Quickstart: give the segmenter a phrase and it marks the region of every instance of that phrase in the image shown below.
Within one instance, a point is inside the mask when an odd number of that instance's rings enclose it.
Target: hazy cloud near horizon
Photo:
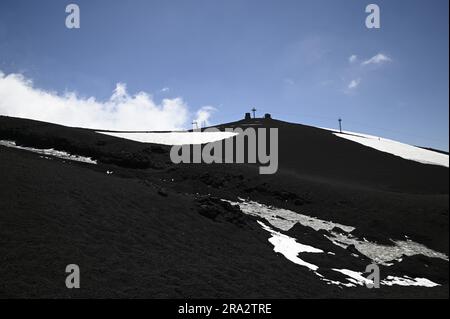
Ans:
[[[60,94],[33,87],[32,81],[19,74],[14,73],[6,75],[0,71],[0,115],[4,115],[38,120],[70,126],[99,129],[120,130],[170,130],[190,128],[192,116],[207,125],[211,115],[215,109],[210,106],[204,106],[192,114],[184,100],[179,97],[163,99],[160,103],[156,103],[151,95],[145,92],[139,92],[133,95],[127,93],[126,84],[118,83],[110,98],[105,101],[97,101],[95,97],[83,98],[72,92]]]

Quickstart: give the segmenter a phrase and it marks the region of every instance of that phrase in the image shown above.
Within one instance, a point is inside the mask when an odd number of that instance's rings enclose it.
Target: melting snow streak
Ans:
[[[312,253],[323,253],[323,250],[318,249],[311,246],[305,245],[299,243],[293,238],[283,234],[279,233],[263,223],[258,221],[258,223],[262,226],[264,230],[268,231],[272,236],[269,241],[274,247],[274,252],[280,253],[284,256],[289,260],[297,264],[308,268],[311,270],[316,271],[319,267],[313,264],[304,261],[298,257],[298,254],[303,252]]]
[[[388,262],[394,260],[401,261],[401,256],[423,255],[432,258],[439,258],[448,261],[448,257],[444,254],[437,252],[411,240],[401,241],[393,241],[391,246],[374,243],[354,237],[351,233],[355,228],[353,227],[319,219],[284,209],[280,209],[268,206],[255,202],[240,199],[241,202],[228,202],[234,205],[239,205],[242,212],[262,218],[269,222],[274,228],[259,221],[258,222],[264,229],[271,234],[269,241],[274,247],[274,251],[281,254],[290,261],[313,271],[323,281],[329,284],[348,287],[355,287],[373,282],[365,277],[363,273],[347,269],[330,269],[345,276],[347,282],[325,278],[319,271],[319,266],[306,262],[299,257],[299,253],[325,253],[320,249],[299,243],[296,239],[276,231],[274,227],[286,232],[297,223],[317,231],[321,230],[328,232],[324,236],[334,244],[344,248],[353,245],[359,252],[377,263],[390,266]],[[403,286],[411,286],[434,287],[440,285],[425,278],[417,278],[388,276],[379,283],[386,286],[398,285]],[[340,228],[343,232],[336,232],[335,227]]]
[[[66,160],[76,161],[86,163],[93,164],[97,164],[97,161],[93,160],[90,158],[77,155],[72,155],[66,152],[52,149],[37,149],[29,147],[18,146],[14,141],[10,141],[0,140],[0,146],[3,146],[28,151],[46,156],[51,156],[59,158]]]

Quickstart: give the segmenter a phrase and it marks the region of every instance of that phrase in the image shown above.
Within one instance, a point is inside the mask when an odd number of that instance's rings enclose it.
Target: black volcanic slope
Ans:
[[[420,193],[437,193],[448,194],[449,184],[447,168],[433,165],[425,165],[412,161],[406,161],[402,158],[375,150],[336,136],[325,130],[309,126],[268,119],[257,119],[249,121],[244,120],[219,126],[219,128],[233,127],[254,127],[257,122],[257,127],[279,127],[279,151],[280,165],[283,170],[294,172],[299,175],[306,178],[319,179],[330,182],[350,183],[357,185],[392,191]]]
[[[361,236],[380,243],[388,243],[390,239],[404,239],[405,235],[418,242],[448,255],[448,169],[409,161],[341,139],[326,131],[311,127],[272,120],[255,120],[223,124],[220,128],[251,125],[279,128],[280,168],[275,175],[259,175],[256,165],[238,164],[191,164],[173,165],[170,161],[167,147],[134,142],[102,135],[92,131],[21,119],[0,117],[0,140],[13,140],[20,145],[41,148],[52,148],[95,158],[100,162],[95,165],[45,158],[33,153],[0,146],[0,297],[139,297],[143,298],[220,297],[252,298],[391,297],[435,297],[448,298],[448,262],[422,256],[410,257],[390,268],[395,274],[424,277],[443,284],[435,288],[405,287],[383,287],[379,289],[343,288],[326,284],[310,271],[273,252],[268,233],[258,226],[255,219],[222,202],[218,198],[234,200],[241,197],[356,227]],[[326,246],[330,244],[310,228],[297,225],[287,233],[303,243],[335,250],[336,260],[325,256],[304,256],[305,260],[331,268],[338,262],[340,267],[363,271],[368,260],[354,258],[344,249]],[[81,289],[68,290],[65,286],[65,265],[77,263],[81,269]]]

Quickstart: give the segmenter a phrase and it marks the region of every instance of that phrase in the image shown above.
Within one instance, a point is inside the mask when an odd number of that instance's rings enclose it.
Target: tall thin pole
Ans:
[[[196,129],[198,129],[198,125],[197,121],[193,121],[192,124],[193,125],[195,125]]]
[[[253,118],[256,118],[255,111],[256,113],[256,109],[254,106],[252,109],[253,114]]]
[[[340,118],[338,119],[339,123],[339,130],[341,134],[342,132],[342,126],[341,122],[342,124],[342,119]]]

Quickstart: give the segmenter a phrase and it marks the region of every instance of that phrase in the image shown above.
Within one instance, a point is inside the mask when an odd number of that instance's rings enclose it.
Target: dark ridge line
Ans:
[[[91,131],[103,133],[103,132],[112,133],[184,133],[189,132],[189,130],[185,130],[161,131],[130,131],[122,130],[124,131],[108,130],[103,130],[91,129],[87,129]]]

